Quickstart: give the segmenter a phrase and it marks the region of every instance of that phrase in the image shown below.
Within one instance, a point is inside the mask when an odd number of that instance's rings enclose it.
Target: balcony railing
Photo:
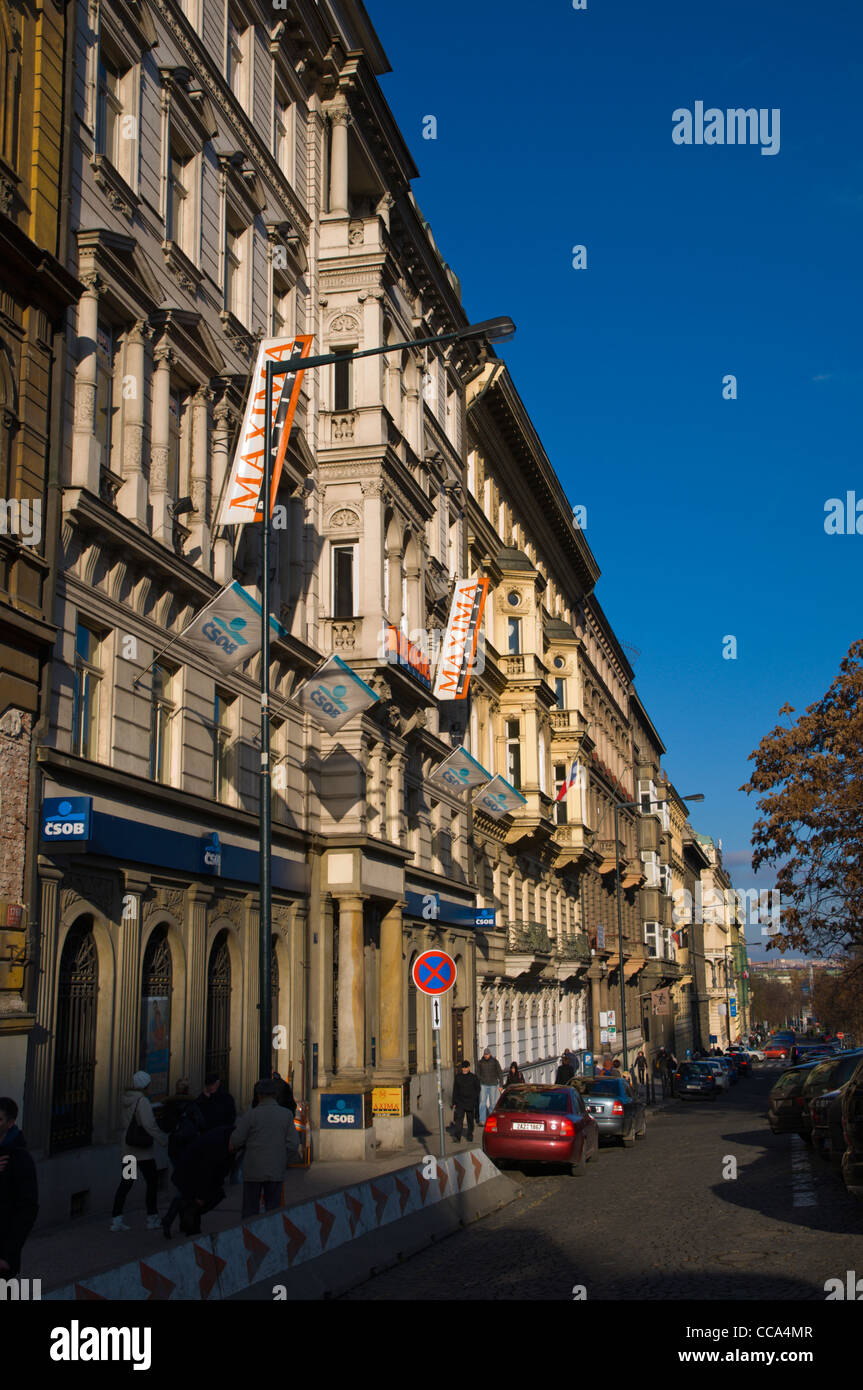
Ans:
[[[554,948],[554,944],[542,924],[531,923],[524,926],[514,926],[510,928],[508,946],[509,951],[514,953],[551,954]]]
[[[571,937],[564,936],[560,944],[555,947],[555,954],[564,960],[577,960],[589,964],[591,960],[591,949],[589,937],[583,932]]]

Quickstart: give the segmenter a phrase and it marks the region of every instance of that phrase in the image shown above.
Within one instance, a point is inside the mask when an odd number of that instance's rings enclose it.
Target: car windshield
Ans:
[[[860,1053],[856,1053],[843,1058],[837,1063],[835,1072],[831,1075],[831,1084],[834,1089],[841,1086],[852,1077],[863,1059]]]
[[[621,1096],[628,1093],[623,1082],[610,1079],[579,1078],[581,1084],[576,1088],[583,1094],[590,1094],[603,1096]]]
[[[834,1058],[830,1060],[816,1064],[806,1077],[804,1089],[810,1093],[816,1089],[825,1089],[830,1082],[832,1073],[838,1065]]]
[[[565,1090],[535,1090],[513,1086],[504,1092],[495,1108],[499,1111],[520,1111],[560,1114],[569,1112],[571,1098]]]
[[[709,1074],[711,1069],[707,1063],[698,1061],[700,1062],[686,1063],[680,1069],[682,1074],[696,1073],[705,1074]]]

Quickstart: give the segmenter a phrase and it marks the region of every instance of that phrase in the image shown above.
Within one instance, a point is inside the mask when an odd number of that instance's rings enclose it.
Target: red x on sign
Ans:
[[[447,953],[437,950],[429,950],[419,955],[412,968],[412,979],[418,990],[428,995],[440,995],[449,991],[455,984],[457,972],[456,962]]]

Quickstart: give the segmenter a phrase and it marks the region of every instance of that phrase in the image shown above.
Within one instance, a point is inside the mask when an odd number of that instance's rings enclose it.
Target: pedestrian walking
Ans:
[[[292,1115],[296,1117],[297,1103],[294,1097],[291,1085],[286,1079],[281,1077],[278,1071],[274,1070],[271,1077],[276,1081],[279,1087],[279,1092],[277,1098],[278,1104],[290,1110]]]
[[[125,1166],[130,1158],[135,1159],[135,1172],[144,1178],[146,1190],[147,1229],[159,1228],[157,1193],[158,1154],[167,1148],[168,1138],[157,1125],[151,1103],[146,1093],[152,1081],[148,1072],[139,1069],[133,1076],[131,1086],[124,1091],[121,1097],[121,1123],[123,1128],[122,1161]],[[128,1194],[134,1185],[135,1176],[122,1177],[115,1193],[110,1230],[115,1233],[131,1229],[123,1222],[123,1211]]]
[[[481,1089],[479,1115],[480,1124],[484,1125],[488,1112],[493,1109],[502,1090],[504,1078],[502,1070],[497,1058],[492,1055],[490,1048],[486,1047],[478,1064],[477,1073]]]
[[[525,1079],[518,1065],[514,1060],[510,1065],[504,1081],[504,1089],[510,1086],[516,1085],[525,1084]]]
[[[230,1149],[233,1154],[243,1150],[243,1193],[242,1214],[244,1218],[258,1214],[262,1194],[266,1211],[276,1210],[281,1205],[281,1191],[288,1163],[295,1161],[299,1152],[299,1144],[293,1117],[289,1109],[278,1104],[279,1083],[269,1078],[258,1081],[256,1089],[258,1104],[249,1108],[239,1119],[230,1136]]]
[[[481,1083],[478,1075],[471,1072],[469,1060],[463,1060],[453,1079],[452,1098],[453,1110],[453,1133],[456,1141],[461,1141],[463,1124],[466,1128],[466,1136],[469,1143],[473,1140],[475,1118],[480,1110],[481,1102]],[[482,1118],[479,1123],[485,1124]]]
[[[556,1070],[554,1084],[559,1085],[567,1084],[575,1074],[575,1070],[569,1058],[564,1053]]]
[[[18,1107],[13,1098],[3,1096],[0,1100],[0,1277],[7,1279],[19,1276],[23,1246],[35,1222],[38,1211],[38,1185],[35,1164],[28,1150],[24,1136],[17,1125]]]
[[[204,1119],[199,1106],[192,1097],[188,1080],[181,1079],[177,1082],[175,1092],[162,1103],[157,1118],[158,1127],[168,1136],[168,1155],[174,1165],[184,1148],[198,1137],[204,1131]]]
[[[639,1050],[635,1060],[635,1069],[638,1079],[639,1085],[644,1088],[647,1071],[647,1061],[643,1050]]]
[[[234,1125],[236,1120],[236,1105],[233,1098],[224,1087],[217,1072],[208,1072],[205,1077],[204,1087],[196,1102],[203,1116],[205,1130],[224,1125]]]
[[[231,1130],[230,1126],[218,1126],[196,1136],[180,1153],[172,1174],[172,1179],[176,1193],[161,1223],[164,1236],[171,1238],[173,1220],[179,1215],[181,1229],[185,1235],[199,1235],[201,1217],[216,1207],[225,1197],[224,1185],[231,1170],[233,1157],[229,1149]]]

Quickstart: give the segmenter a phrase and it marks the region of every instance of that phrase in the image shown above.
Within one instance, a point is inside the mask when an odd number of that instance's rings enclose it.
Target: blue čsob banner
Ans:
[[[488,785],[473,798],[473,804],[477,806],[493,819],[498,819],[513,812],[526,803],[526,798],[501,776],[497,775]]]
[[[150,1074],[152,1082],[150,1095],[155,1096],[166,1095],[168,1091],[170,1008],[170,999],[166,996],[143,996],[145,1043],[143,1069]]]
[[[293,702],[306,712],[329,733],[336,733],[356,716],[378,701],[379,696],[338,656],[332,654],[294,694]]]
[[[196,616],[181,635],[183,641],[206,658],[214,669],[221,673],[229,673],[258,652],[261,644],[261,605],[243,586],[234,581],[213,598]],[[279,637],[285,630],[271,615],[270,622],[272,632]]]
[[[430,774],[427,780],[429,784],[437,784],[450,790],[458,792],[488,783],[492,780],[492,774],[488,772],[463,748],[458,748]]]

